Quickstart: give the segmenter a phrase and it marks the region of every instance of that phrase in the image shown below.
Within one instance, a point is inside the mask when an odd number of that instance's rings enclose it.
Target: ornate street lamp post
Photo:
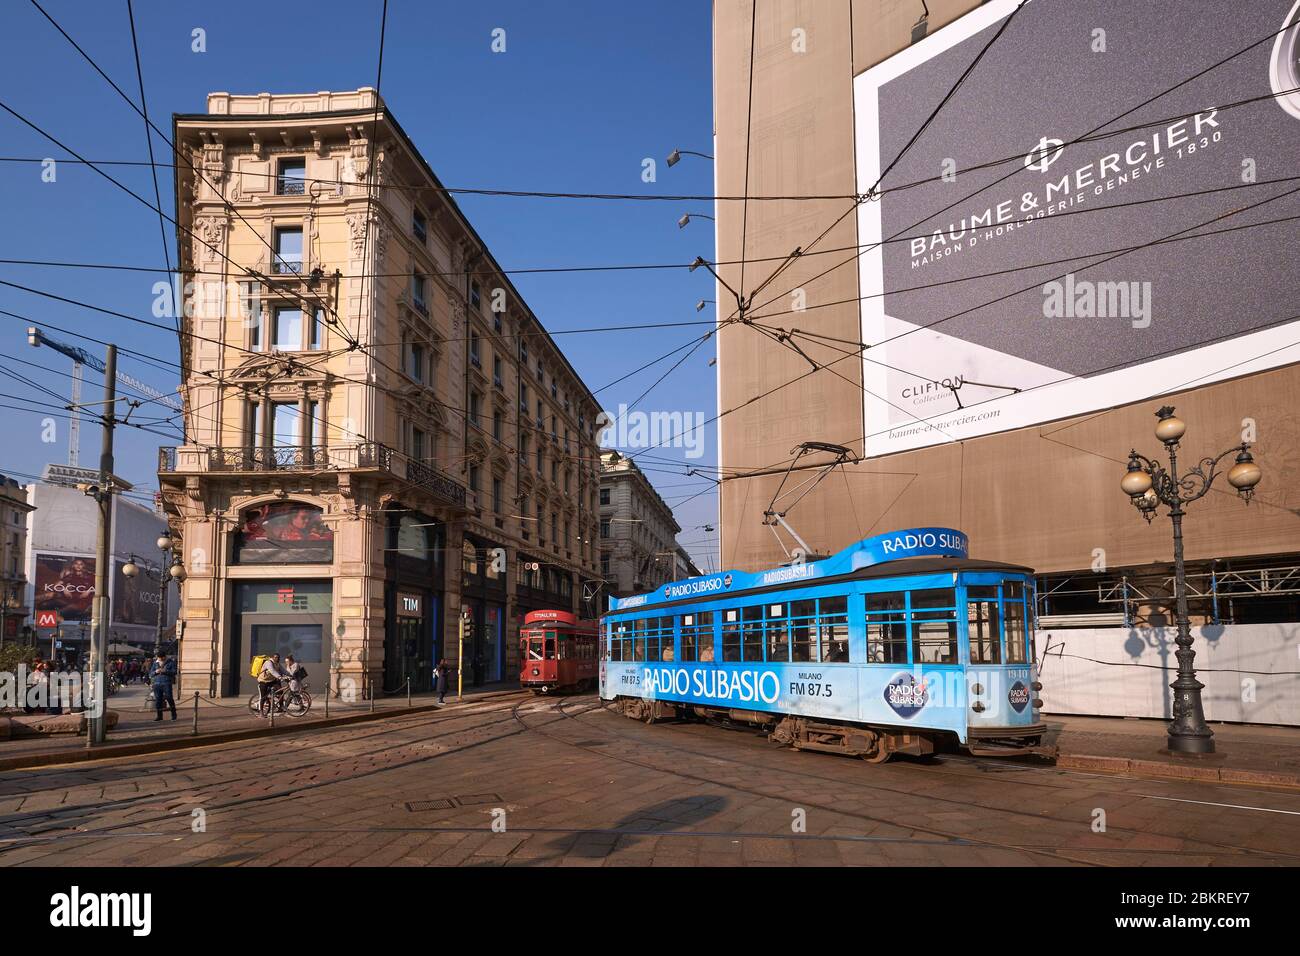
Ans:
[[[1132,450],[1121,486],[1149,524],[1162,503],[1168,508],[1173,528],[1174,549],[1178,676],[1173,683],[1173,717],[1168,734],[1168,750],[1179,753],[1208,754],[1214,752],[1213,732],[1206,725],[1201,697],[1202,684],[1196,679],[1186,589],[1182,523],[1186,505],[1206,495],[1218,475],[1218,465],[1225,457],[1236,453],[1235,462],[1227,472],[1227,480],[1247,504],[1262,475],[1249,450],[1249,443],[1244,442],[1179,474],[1176,453],[1187,425],[1175,416],[1173,407],[1166,406],[1157,411],[1156,437],[1164,444],[1169,460],[1169,468]]]
[[[163,554],[163,562],[159,569],[159,596],[154,651],[155,656],[162,651],[162,647],[166,609],[166,596],[169,577],[179,582],[185,579],[185,571],[178,553],[173,553],[174,542],[168,531],[164,530],[157,540],[156,545]],[[142,569],[135,563],[134,558],[122,568],[123,574],[130,578],[136,577]],[[169,567],[167,562],[170,555],[171,561]]]

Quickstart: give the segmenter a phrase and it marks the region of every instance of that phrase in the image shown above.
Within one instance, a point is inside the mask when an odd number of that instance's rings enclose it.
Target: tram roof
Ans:
[[[958,530],[947,528],[912,528],[866,538],[825,559],[753,573],[731,570],[670,583],[654,591],[621,599],[611,599],[610,613],[675,603],[686,600],[773,590],[849,577],[878,577],[959,570],[998,570],[1032,573],[1032,569],[1021,566],[968,559],[968,537]]]

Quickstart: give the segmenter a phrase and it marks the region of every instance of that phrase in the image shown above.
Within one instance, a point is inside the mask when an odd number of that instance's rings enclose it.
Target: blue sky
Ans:
[[[579,192],[712,194],[712,163],[691,156],[670,170],[663,159],[673,147],[709,152],[712,131],[710,5],[700,0],[637,3],[390,0],[381,95],[447,186]],[[136,0],[134,9],[150,118],[168,132],[172,112],[202,113],[207,92],[299,92],[375,85],[381,2],[333,1],[284,8],[237,0],[218,5]],[[712,223],[703,219],[679,230],[681,212],[713,213],[709,205],[460,196],[461,206],[505,268],[682,262],[713,255]],[[0,258],[163,267],[163,245],[157,215],[91,170],[63,162],[53,183],[42,182],[40,164],[0,161]],[[9,0],[0,32],[0,100],[90,160],[147,160],[144,123],[27,0]],[[549,330],[712,319],[713,307],[696,314],[694,302],[715,297],[709,275],[682,269],[518,275],[513,281]],[[102,354],[83,334],[175,361],[177,336],[0,285],[0,309],[69,331],[49,334]],[[557,335],[559,345],[593,391],[708,330],[705,326]],[[148,319],[158,274],[0,264],[0,279]],[[716,429],[709,425],[702,458],[686,460],[681,449],[653,449],[640,462],[677,514],[684,542],[703,567],[716,562],[716,537],[698,526],[717,523],[713,483],[651,458],[671,458],[690,467],[715,464]],[[128,95],[139,101],[126,1],[41,0],[42,5]],[[42,443],[41,420],[47,412],[0,408],[5,424],[0,473],[35,475],[46,462],[67,460],[66,423],[58,422],[57,443]],[[641,409],[717,414],[711,340],[643,400]],[[0,365],[66,396],[70,391],[69,360],[25,345],[25,321],[0,314]],[[144,489],[155,489],[155,448],[172,440],[129,428],[118,430],[118,472]],[[0,109],[0,158],[70,157]],[[676,356],[596,395],[608,410],[637,398],[676,360]],[[175,388],[175,375],[126,355],[120,368],[163,392]],[[110,175],[151,201],[154,188],[144,167],[106,166]],[[56,400],[2,374],[0,405]],[[81,464],[98,462],[99,428],[82,423]],[[171,214],[171,169],[160,173],[163,208]],[[89,372],[83,401],[99,398],[102,379]],[[657,183],[642,182],[642,159],[657,161]],[[506,53],[491,52],[492,30],[505,29]],[[206,53],[191,51],[193,29],[206,31]],[[168,146],[154,136],[158,161],[171,162]]]

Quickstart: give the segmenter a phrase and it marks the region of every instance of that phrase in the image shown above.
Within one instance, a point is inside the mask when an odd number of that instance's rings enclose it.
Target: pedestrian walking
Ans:
[[[449,676],[449,665],[446,658],[442,658],[435,669],[435,689],[438,694],[438,701],[440,704],[445,702],[445,697]]]
[[[173,686],[176,676],[176,662],[167,657],[166,653],[160,650],[150,667],[149,673],[156,711],[155,721],[162,721],[165,703],[170,709],[172,721],[177,719],[177,711],[173,693]]]

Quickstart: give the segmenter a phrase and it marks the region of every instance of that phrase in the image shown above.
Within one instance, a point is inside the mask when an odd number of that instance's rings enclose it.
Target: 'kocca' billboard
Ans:
[[[1147,0],[1029,0],[885,179],[876,198],[859,205],[860,287],[863,336],[867,451],[878,454],[1032,425],[1297,361],[1300,282],[1295,267],[1300,181],[1277,181],[1300,174],[1300,0]],[[859,192],[867,192],[1017,6],[1017,0],[994,0],[856,78],[854,94]]]

